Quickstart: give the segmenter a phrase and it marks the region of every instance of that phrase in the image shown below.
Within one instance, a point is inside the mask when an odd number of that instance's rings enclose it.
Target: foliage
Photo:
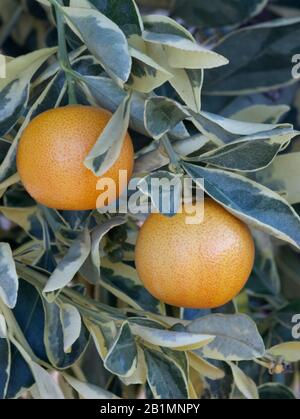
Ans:
[[[293,54],[300,53],[300,10],[298,2],[280,0],[218,1],[140,1],[140,10],[133,0],[26,0],[0,0],[0,44],[7,63],[7,77],[0,80],[0,190],[1,194],[0,293],[0,398],[98,398],[137,397],[144,393],[153,398],[276,398],[291,399],[299,396],[300,341],[292,337],[293,316],[300,311],[300,265],[299,112],[299,91],[291,72]],[[15,158],[19,138],[29,121],[44,110],[74,102],[101,106],[115,113],[107,129],[83,163],[97,174],[104,173],[118,156],[122,140],[129,125],[136,152],[135,170],[147,183],[152,176],[161,177],[186,174],[196,181],[204,177],[204,192],[251,226],[256,242],[256,259],[253,273],[245,289],[234,302],[215,310],[189,310],[166,306],[148,293],[142,285],[134,267],[134,247],[140,218],[135,214],[111,217],[97,212],[66,212],[43,207],[32,200],[19,182]],[[159,7],[165,7],[165,15],[152,14]],[[140,194],[145,197],[148,191],[140,185]],[[54,371],[59,372],[59,380],[54,378]]]

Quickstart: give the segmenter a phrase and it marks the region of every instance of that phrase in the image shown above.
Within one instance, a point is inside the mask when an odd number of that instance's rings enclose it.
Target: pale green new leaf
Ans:
[[[79,312],[77,308],[70,304],[65,303],[60,305],[60,316],[63,332],[64,348],[64,352],[68,353],[73,345],[80,336],[81,328],[81,317]]]
[[[75,240],[65,256],[63,258],[58,264],[56,268],[49,278],[49,279],[43,291],[45,293],[50,292],[61,289],[71,281],[75,275],[79,270],[88,256],[91,248],[91,241],[89,233],[86,229],[77,240]]]
[[[91,53],[97,58],[109,75],[121,84],[126,82],[130,74],[131,66],[131,58],[129,53],[127,40],[124,34],[115,23],[97,10],[93,9],[64,7],[62,9],[72,30],[76,27],[76,32],[80,35]]]
[[[239,218],[253,226],[293,245],[300,248],[300,218],[294,209],[278,194],[258,183],[237,174],[216,169],[209,169],[187,163],[182,164],[186,171],[194,180],[199,187],[203,189],[203,178],[205,192]]]
[[[18,277],[11,249],[9,244],[2,242],[0,245],[0,299],[10,308],[14,308],[17,300],[19,282],[18,281]]]
[[[128,377],[132,375],[135,370],[137,366],[137,348],[135,340],[132,334],[128,323],[124,322],[121,327],[116,338],[107,355],[104,361],[104,365],[106,369],[117,375],[124,377]]]
[[[216,336],[213,341],[201,349],[195,352],[201,356],[213,359],[230,361],[249,360],[263,356],[265,352],[264,344],[255,324],[249,317],[243,314],[228,315],[218,314],[214,314],[198,318],[194,320],[187,326],[187,330],[193,333],[210,334]]]
[[[120,154],[125,136],[126,136],[129,123],[131,102],[131,95],[127,95],[118,107],[116,111],[111,118],[93,147],[84,161],[85,166],[92,171],[97,176],[103,175],[117,160]]]
[[[298,341],[292,341],[290,342],[284,342],[273,347],[267,350],[268,353],[274,356],[283,357],[285,361],[290,362],[299,362],[300,360],[300,342]]]
[[[259,397],[257,387],[254,381],[249,377],[235,364],[231,362],[227,362],[230,367],[232,371],[235,383],[240,392],[248,399],[259,399]]]

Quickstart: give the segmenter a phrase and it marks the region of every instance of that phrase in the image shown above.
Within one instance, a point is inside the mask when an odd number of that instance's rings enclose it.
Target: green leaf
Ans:
[[[83,264],[89,254],[91,246],[90,236],[88,231],[84,230],[77,240],[75,240],[65,256],[63,258],[58,264],[56,268],[50,277],[43,291],[45,293],[51,292],[62,288],[70,282]]]
[[[0,245],[0,297],[3,302],[10,308],[14,308],[16,304],[18,292],[18,288],[19,284],[18,281],[18,277],[11,249],[9,244],[2,242]]]
[[[207,316],[198,318],[194,320],[187,326],[187,330],[194,333],[198,333],[214,335],[216,339],[200,350],[195,352],[201,356],[213,359],[230,361],[249,360],[263,356],[265,352],[264,344],[255,324],[248,316],[241,314],[229,315],[213,314]]]
[[[173,100],[163,97],[151,97],[146,101],[145,106],[145,111],[144,115],[146,128],[151,136],[156,139],[160,138],[167,133],[173,128],[180,122],[185,119],[189,116],[183,107],[177,102]]]
[[[91,236],[91,251],[89,255],[81,267],[80,272],[88,281],[94,284],[100,279],[100,252],[99,247],[102,239],[111,229],[115,227],[123,224],[126,222],[126,218],[120,216],[116,216],[111,219],[104,222],[98,226],[92,231]]]
[[[188,391],[185,377],[182,370],[176,363],[163,353],[145,348],[144,352],[148,370],[148,375],[147,380],[155,399],[188,399]]]
[[[64,352],[68,352],[71,350],[72,346],[76,341],[79,337],[81,332],[81,317],[79,312],[77,308],[70,304],[60,304],[60,316],[63,332],[64,348]]]
[[[203,168],[192,164],[184,163],[183,166],[186,171],[194,180],[199,187],[203,189],[203,178],[204,184],[205,192],[239,218],[255,227],[264,231],[299,248],[300,246],[300,219],[296,212],[281,196],[269,189],[240,175],[220,170]]]
[[[123,263],[112,263],[103,258],[101,266],[101,285],[104,287],[114,295],[134,308],[149,311],[156,313],[164,313],[164,305],[150,294],[143,286],[138,277],[136,270],[130,266]]]
[[[111,321],[107,322],[108,321],[95,324],[92,322],[85,319],[85,323],[93,339],[96,348],[102,360],[104,360],[108,353],[109,349],[112,345],[115,338],[117,334],[117,330],[115,322]]]
[[[173,20],[164,16],[153,15],[143,17],[144,25],[143,39],[147,42],[163,45],[169,65],[174,68],[202,69],[222,66],[228,63],[228,61],[225,57],[210,50],[196,43],[192,36]]]
[[[64,350],[64,334],[60,314],[60,307],[55,303],[48,303],[44,298],[41,302],[43,302],[45,317],[44,342],[48,358],[53,366],[58,369],[64,369],[74,364],[83,354],[89,342],[89,334],[85,326],[82,324],[80,335],[77,340],[73,344],[71,350],[69,350],[67,354]]]
[[[124,322],[121,327],[116,338],[105,359],[104,364],[105,368],[115,374],[124,377],[130,377],[136,368],[137,364],[137,347],[134,338],[132,334],[128,323]]]
[[[240,392],[247,398],[245,399],[259,399],[259,397],[257,387],[254,381],[243,372],[238,366],[231,362],[227,362],[230,367],[231,368],[234,380],[235,383]]]
[[[296,399],[296,398],[292,391],[286,386],[282,384],[278,383],[268,383],[263,385],[258,388],[259,391],[259,395],[260,399],[272,399],[276,400],[285,399]]]
[[[172,9],[172,15],[181,18],[190,25],[208,28],[214,28],[232,25],[240,23],[260,13],[267,3],[267,0],[249,0],[245,2],[241,2],[236,0],[215,0],[203,2],[196,0],[189,0],[188,2],[184,0],[175,0],[175,3]]]
[[[64,396],[58,384],[52,375],[42,367],[31,359],[31,358],[24,349],[18,342],[14,341],[14,343],[21,354],[23,358],[27,363],[31,371],[36,383],[37,387],[38,394],[41,399],[64,399]]]
[[[127,37],[131,38],[134,35],[141,35],[142,31],[142,23],[140,14],[134,0],[112,0],[108,1],[98,0],[89,0],[92,5],[114,22],[120,27]]]
[[[101,176],[115,163],[119,156],[122,148],[125,136],[126,136],[129,123],[131,100],[131,95],[129,95],[124,98],[111,118],[84,161],[85,166],[93,172],[97,176]]]
[[[199,161],[221,168],[233,170],[250,172],[259,170],[264,168],[271,164],[284,145],[279,143],[273,142],[268,138],[264,139],[252,140],[239,140],[225,145],[214,150],[199,156]]]
[[[91,384],[87,382],[83,382],[65,373],[63,375],[64,378],[70,385],[73,388],[85,399],[92,399],[96,400],[109,399],[120,399],[112,393],[93,384]]]
[[[131,58],[128,49],[128,44],[125,35],[120,29],[112,20],[108,19],[105,15],[94,9],[62,7],[62,9],[71,28],[75,30],[81,37],[91,53],[97,58],[108,74],[120,84],[125,83],[130,75],[131,65]]]
[[[140,384],[144,385],[146,383],[147,379],[147,368],[143,349],[138,345],[137,346],[137,365],[135,370],[131,376],[127,377],[120,377],[120,379],[126,386],[134,384]]]
[[[299,362],[300,360],[300,342],[298,341],[293,341],[289,342],[284,342],[273,347],[267,350],[268,353],[274,356],[278,356],[283,357],[285,361],[290,362]]]
[[[170,331],[168,330],[162,330],[145,326],[141,326],[136,324],[132,324],[131,327],[132,333],[140,337],[147,342],[157,346],[171,348],[178,350],[184,351],[186,350],[197,349],[213,341],[214,336],[210,335],[194,333]]]
[[[220,69],[215,69],[207,73],[204,84],[204,93],[223,95],[229,95],[246,94],[261,91],[266,91],[297,82],[293,79],[291,70],[292,68],[291,58],[299,52],[300,18],[292,19],[280,19],[241,29],[226,36],[222,39],[215,49],[216,52],[225,56],[229,59],[229,65],[225,68]],[[278,62],[278,66],[273,64]]]

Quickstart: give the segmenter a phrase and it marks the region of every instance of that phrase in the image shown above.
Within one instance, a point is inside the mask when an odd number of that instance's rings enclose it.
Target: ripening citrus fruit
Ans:
[[[74,105],[49,110],[39,115],[31,121],[24,131],[19,143],[17,157],[17,166],[23,185],[31,196],[43,205],[53,208],[64,210],[87,210],[96,208],[96,201],[101,192],[95,188],[99,179],[92,171],[85,167],[83,161],[106,126],[111,116],[109,112],[103,109],[88,106]],[[131,139],[128,133],[124,140],[120,155],[113,165],[102,177],[114,179],[118,189],[123,190],[127,185],[126,181],[119,185],[119,170],[127,170],[128,181],[132,174],[134,153]],[[112,196],[109,195],[108,204],[116,198],[112,191]]]
[[[245,284],[252,270],[254,259],[254,242],[247,226],[211,199],[204,199],[204,217],[199,224],[186,224],[186,213],[192,209],[185,206],[185,211],[170,217],[159,214],[151,214],[144,223],[139,233],[136,248],[135,260],[138,273],[148,291],[157,298],[162,301],[175,306],[194,308],[211,308],[223,305],[236,296]],[[197,203],[198,212],[201,203]]]

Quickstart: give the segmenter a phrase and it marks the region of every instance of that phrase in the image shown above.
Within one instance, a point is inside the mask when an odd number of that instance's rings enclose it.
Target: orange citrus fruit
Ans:
[[[87,210],[96,208],[96,201],[101,192],[95,188],[99,179],[92,171],[85,167],[83,161],[104,129],[111,117],[111,113],[103,109],[89,106],[74,105],[49,110],[40,114],[29,123],[21,137],[17,154],[17,165],[21,180],[25,188],[34,199],[45,206],[62,210]],[[100,177],[115,180],[117,192],[127,187],[127,182],[119,183],[119,170],[127,170],[128,181],[132,175],[134,154],[132,142],[130,136],[126,134],[120,154],[117,160],[107,172]],[[116,197],[111,189],[112,196],[108,196],[107,204],[111,203]]]
[[[183,212],[170,217],[156,213],[149,215],[139,232],[136,248],[135,259],[137,271],[147,290],[158,299],[171,305],[190,308],[212,308],[220,306],[232,300],[242,289],[250,275],[253,266],[255,253],[253,239],[247,226],[217,203],[210,199],[204,199],[204,216],[199,224],[186,224],[186,217],[191,208],[185,207]],[[197,206],[202,204],[198,202]]]

